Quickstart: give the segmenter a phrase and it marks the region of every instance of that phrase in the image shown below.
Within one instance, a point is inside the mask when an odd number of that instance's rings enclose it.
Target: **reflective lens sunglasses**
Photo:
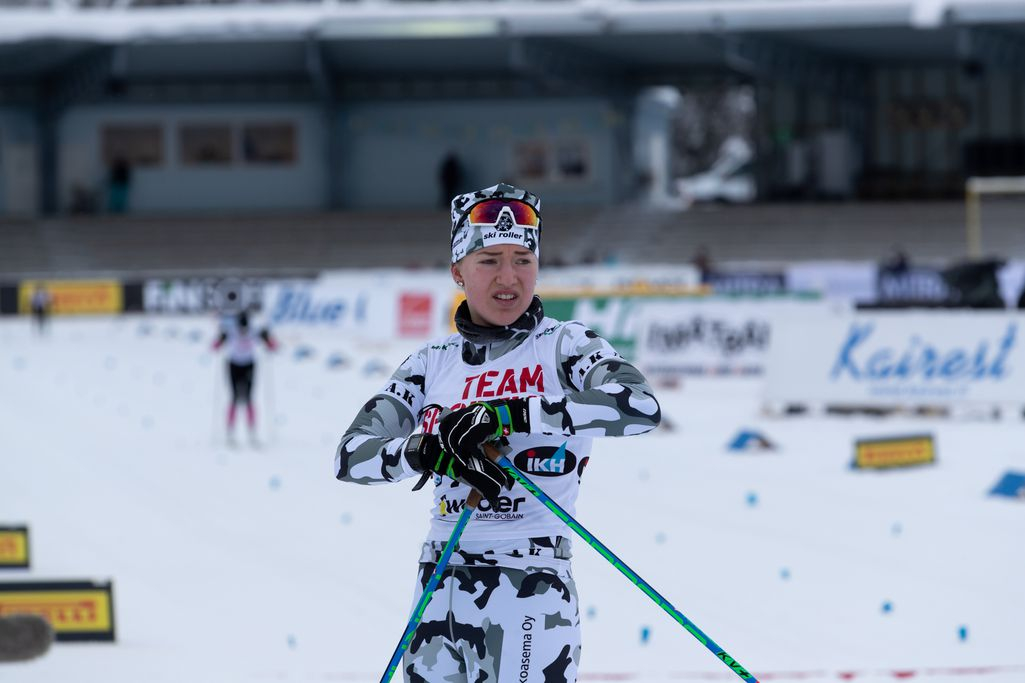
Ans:
[[[466,215],[465,223],[480,225],[494,225],[498,223],[503,210],[508,208],[513,221],[516,225],[538,229],[540,226],[540,218],[536,211],[529,205],[519,200],[495,199],[488,199],[472,205]]]

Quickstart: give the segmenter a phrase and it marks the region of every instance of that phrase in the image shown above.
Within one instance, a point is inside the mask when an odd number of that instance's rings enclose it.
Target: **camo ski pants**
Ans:
[[[569,572],[543,568],[518,569],[493,566],[457,566],[448,567],[426,609],[403,660],[406,683],[575,683],[580,654],[579,610],[575,585]],[[414,601],[418,600],[435,568],[435,564],[424,563],[420,566],[419,581]]]

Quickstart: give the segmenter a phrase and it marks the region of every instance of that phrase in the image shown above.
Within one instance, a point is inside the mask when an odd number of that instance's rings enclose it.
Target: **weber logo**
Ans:
[[[516,467],[526,473],[541,476],[560,476],[574,472],[577,462],[576,456],[562,447],[546,447],[534,448],[518,453],[513,460]]]

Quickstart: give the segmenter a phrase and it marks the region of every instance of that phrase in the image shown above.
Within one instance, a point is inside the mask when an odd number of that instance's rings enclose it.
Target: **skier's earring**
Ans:
[[[462,288],[463,286],[464,288],[464,282],[462,281],[457,281],[456,283],[458,287]]]

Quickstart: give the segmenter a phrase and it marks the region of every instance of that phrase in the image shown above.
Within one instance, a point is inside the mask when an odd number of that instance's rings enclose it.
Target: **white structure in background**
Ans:
[[[736,135],[726,138],[722,143],[718,157],[707,171],[676,179],[675,183],[678,194],[685,206],[702,201],[724,201],[734,203],[746,203],[755,200],[757,188],[750,164],[754,157],[751,145],[741,137]]]
[[[644,180],[643,200],[653,207],[663,209],[685,209],[686,207],[675,194],[670,192],[670,122],[672,114],[680,102],[681,95],[678,89],[669,86],[648,88],[639,96],[634,126],[635,154],[635,168]]]

